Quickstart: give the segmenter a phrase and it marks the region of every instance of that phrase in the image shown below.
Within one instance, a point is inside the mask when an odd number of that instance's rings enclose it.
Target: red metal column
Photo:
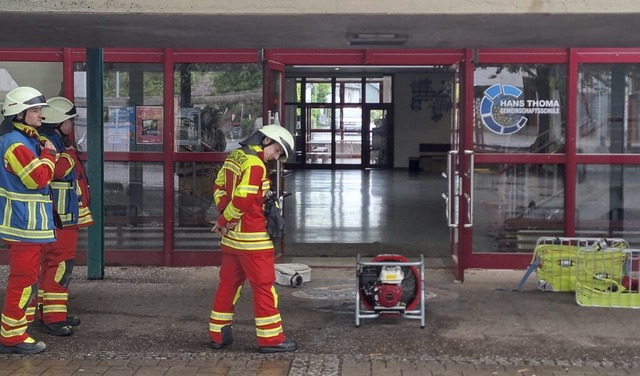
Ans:
[[[576,233],[576,220],[575,216],[576,202],[576,155],[577,149],[576,145],[577,125],[577,86],[578,66],[575,50],[568,49],[569,60],[567,66],[567,77],[566,81],[567,89],[567,111],[565,128],[566,132],[565,139],[565,156],[566,160],[565,167],[565,208],[564,212],[565,228],[565,236],[574,237]]]
[[[164,204],[163,226],[164,230],[163,237],[163,244],[164,266],[172,266],[172,257],[174,249],[174,214],[175,210],[174,193],[174,135],[175,131],[174,116],[174,72],[173,49],[164,49],[163,85],[164,93],[163,100],[164,134],[163,145],[163,178],[164,184],[163,188]]]

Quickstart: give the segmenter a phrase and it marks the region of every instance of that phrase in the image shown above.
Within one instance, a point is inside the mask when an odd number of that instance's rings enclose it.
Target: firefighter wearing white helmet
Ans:
[[[267,125],[258,130],[248,138],[239,144],[243,145],[229,154],[216,178],[213,189],[214,202],[220,214],[211,231],[221,237],[221,265],[219,273],[220,281],[213,304],[209,322],[209,330],[210,344],[213,349],[222,349],[233,344],[232,325],[236,300],[245,282],[249,280],[253,293],[254,314],[259,352],[266,353],[293,351],[297,349],[297,344],[284,336],[280,314],[277,305],[277,295],[273,286],[275,281],[274,264],[274,244],[267,232],[265,215],[263,206],[271,185],[265,163],[272,160],[286,160],[293,152],[293,138],[287,130],[278,125]]]
[[[54,97],[47,100],[48,107],[43,109],[45,117],[44,122],[50,124],[60,124],[66,120],[75,118],[79,116],[76,109],[75,105],[68,99],[64,97]]]
[[[45,97],[37,90],[31,87],[23,86],[12,90],[6,94],[2,112],[3,116],[16,115],[30,108],[47,106]]]
[[[42,327],[49,334],[59,336],[73,335],[73,327],[80,325],[80,318],[67,314],[68,288],[75,262],[79,228],[91,225],[93,221],[89,207],[90,200],[88,183],[82,163],[72,141],[74,120],[78,115],[74,104],[65,97],[54,97],[47,101],[49,107],[43,109],[45,117],[44,123],[40,129],[40,135],[51,141],[55,146],[59,154],[55,167],[54,179],[51,183],[56,210],[61,220],[62,227],[56,231],[56,241],[45,245],[43,249],[43,258],[39,282],[38,299],[32,304],[36,309],[36,326]]]
[[[6,94],[3,106],[4,120],[0,126],[0,154],[2,155],[4,168],[0,168],[0,222],[6,224],[0,228],[0,236],[8,245],[10,270],[1,319],[0,342],[0,353],[36,354],[46,350],[46,345],[42,342],[36,342],[27,332],[28,316],[33,317],[34,308],[29,306],[37,291],[41,252],[44,244],[55,242],[55,224],[49,184],[53,178],[56,155],[55,146],[49,141],[40,142],[38,130],[43,121],[42,108],[47,105],[44,97],[37,89],[22,86],[12,90]]]
[[[268,125],[259,129],[257,132],[269,138],[274,142],[280,145],[282,153],[279,160],[285,162],[293,152],[294,139],[290,132],[282,126],[278,125]]]

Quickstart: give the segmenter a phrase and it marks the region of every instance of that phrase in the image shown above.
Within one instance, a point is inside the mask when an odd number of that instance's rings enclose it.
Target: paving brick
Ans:
[[[134,376],[161,376],[166,375],[166,373],[169,368],[170,367],[163,367],[155,366],[151,365],[153,366],[142,366],[135,372]]]
[[[77,371],[77,367],[59,367],[53,366],[55,367],[50,367],[40,375],[44,376],[67,376],[72,374]]]
[[[94,367],[99,365],[102,361],[103,360],[97,359],[74,359],[69,362],[68,366],[75,366],[80,368],[89,367]]]
[[[108,368],[106,372],[102,375],[109,376],[132,376],[138,371],[139,367],[133,368],[127,367],[123,367],[113,366]]]
[[[190,365],[188,360],[176,359],[161,359],[163,360],[158,360],[157,366],[166,367],[182,366],[186,366]]]
[[[287,376],[290,368],[290,361],[286,360],[269,359],[265,359],[260,363],[258,370],[258,375],[263,376]]]
[[[128,359],[104,359],[98,364],[101,366],[117,367],[121,367],[123,368],[127,367],[129,363],[132,360]]]
[[[522,365],[520,366],[512,365],[508,365],[504,367],[505,369],[505,373],[495,375],[502,375],[523,376],[531,376],[536,375],[535,369],[531,366]]]
[[[199,369],[199,367],[180,366],[171,366],[173,367],[169,367],[169,368],[165,374],[165,376],[187,376],[196,375]]]
[[[70,360],[54,359],[46,359],[41,362],[40,365],[51,367],[69,366],[68,365],[72,362]]]
[[[215,365],[217,366],[199,367],[197,372],[196,375],[227,375],[230,369],[231,368],[227,366],[223,366]]]
[[[139,367],[156,366],[164,366],[162,365],[159,364],[161,360],[159,359],[132,359],[128,364],[128,366],[133,367]],[[163,365],[168,368],[171,365]]]
[[[75,376],[78,375],[88,376],[93,375],[102,375],[107,372],[107,370],[111,367],[103,366],[80,366],[82,367],[78,367],[74,373],[71,374]]]
[[[448,364],[449,363],[444,365],[444,370],[436,369],[431,370],[432,376],[469,376],[476,375],[476,371],[473,365]]]
[[[17,376],[22,375],[39,375],[46,371],[49,367],[44,367],[37,365],[33,365],[35,366],[24,366],[19,368],[15,370],[12,376],[17,375]]]

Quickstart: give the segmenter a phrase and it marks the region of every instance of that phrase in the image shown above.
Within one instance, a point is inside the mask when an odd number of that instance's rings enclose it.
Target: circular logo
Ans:
[[[523,107],[523,102],[520,98],[523,93],[521,89],[512,85],[494,84],[485,90],[480,106],[481,119],[484,125],[491,131],[497,134],[507,135],[516,133],[526,125],[528,119],[524,116],[516,111],[509,111],[515,108]]]

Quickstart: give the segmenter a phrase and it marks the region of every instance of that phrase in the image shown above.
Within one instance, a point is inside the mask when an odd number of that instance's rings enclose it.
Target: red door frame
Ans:
[[[466,150],[474,150],[473,129],[474,96],[473,91],[474,84],[473,71],[476,64],[525,64],[529,63],[552,64],[567,64],[568,73],[569,75],[568,50],[562,49],[533,50],[521,49],[508,50],[488,49],[476,51],[473,66],[469,68],[469,77],[466,81],[465,91],[468,95],[465,99],[465,111],[469,116],[465,117],[464,127],[468,136],[463,139]],[[511,269],[522,269],[527,267],[531,259],[531,253],[515,253],[473,252],[472,237],[473,228],[464,229],[461,239],[464,243],[461,247],[463,264],[462,269],[476,268]],[[475,163],[509,163],[566,164],[566,154],[525,154],[481,153],[475,155]],[[568,130],[570,124],[575,123],[575,115],[568,114],[576,112],[569,99],[567,106],[567,144],[572,136]],[[571,175],[569,180],[565,180],[565,190],[567,197],[565,205],[569,202],[573,190],[571,181],[575,178]],[[567,166],[565,173],[565,179],[575,170]],[[472,194],[468,184],[463,186],[463,193]],[[565,211],[567,217],[573,216],[573,210],[569,212]],[[566,222],[571,223],[571,219]]]

